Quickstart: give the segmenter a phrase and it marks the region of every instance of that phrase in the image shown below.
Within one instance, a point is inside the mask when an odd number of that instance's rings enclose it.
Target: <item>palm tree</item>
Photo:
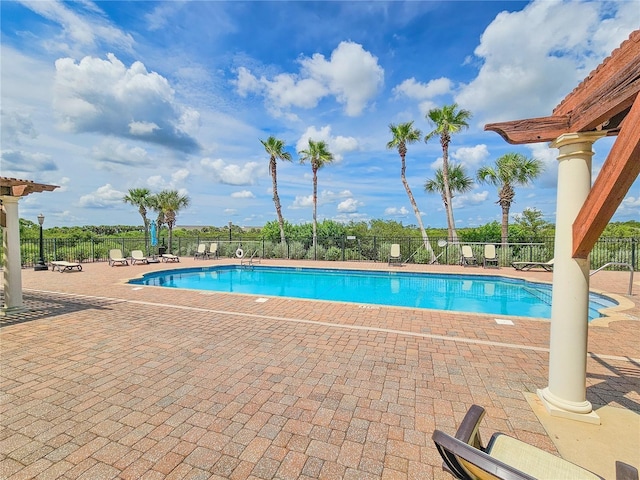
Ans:
[[[145,246],[147,253],[149,249],[149,224],[150,222],[147,218],[147,209],[149,206],[149,198],[151,194],[150,190],[146,188],[136,188],[132,189],[129,189],[128,193],[123,199],[124,203],[129,203],[137,207],[140,214],[143,220],[145,239]]]
[[[542,161],[535,159],[531,159],[519,153],[507,153],[496,160],[494,166],[484,166],[479,169],[477,173],[477,178],[480,183],[486,183],[491,184],[499,188],[498,193],[499,199],[496,203],[500,205],[502,209],[502,226],[501,231],[502,243],[506,244],[508,240],[508,220],[510,207],[514,200],[515,194],[514,185],[527,185],[541,174],[544,169]]]
[[[317,174],[318,170],[328,163],[331,163],[334,159],[333,154],[329,151],[325,141],[320,141],[316,142],[310,139],[308,141],[308,148],[299,152],[300,158],[300,163],[303,164],[307,161],[310,162],[313,174],[313,246],[315,249],[317,242]]]
[[[284,142],[271,135],[266,141],[260,140],[270,158],[269,164],[269,168],[272,178],[273,201],[275,205],[278,221],[280,231],[281,241],[284,244],[286,240],[284,229],[284,222],[281,209],[281,206],[277,190],[277,184],[276,161],[278,159],[285,161],[291,161],[291,155],[287,152],[284,151]]]
[[[432,109],[428,112],[427,117],[431,124],[435,126],[434,130],[429,133],[425,136],[425,143],[435,136],[439,136],[443,154],[443,165],[442,167],[446,214],[447,214],[448,231],[449,239],[456,244],[458,240],[453,213],[453,209],[451,200],[452,196],[448,157],[448,147],[451,140],[451,135],[459,131],[464,128],[468,128],[467,120],[471,119],[471,113],[463,109],[457,111],[458,106],[455,103],[451,105],[446,105],[440,109]]]
[[[407,144],[414,143],[420,139],[422,134],[420,130],[413,128],[413,121],[409,122],[396,125],[392,124],[388,125],[394,138],[387,143],[387,148],[390,149],[396,148],[401,158],[401,179],[407,193],[410,202],[413,208],[422,236],[424,245],[431,257],[431,262],[435,261],[436,258],[430,243],[422,221],[420,213],[409,185],[406,179],[406,164],[405,159],[407,151]]]
[[[154,199],[154,208],[159,212],[158,223],[158,230],[162,223],[167,223],[169,232],[168,247],[169,252],[172,253],[172,231],[176,221],[177,214],[181,209],[187,207],[191,201],[188,196],[179,194],[179,192],[175,190],[163,190],[156,195]]]
[[[466,171],[462,165],[457,164],[450,167],[449,175],[451,194],[451,199],[453,199],[455,193],[464,193],[470,191],[473,187],[474,180],[466,174]],[[444,192],[444,177],[442,168],[437,168],[434,179],[428,179],[425,183],[424,188],[427,193],[440,193],[445,207],[447,207],[447,199]]]

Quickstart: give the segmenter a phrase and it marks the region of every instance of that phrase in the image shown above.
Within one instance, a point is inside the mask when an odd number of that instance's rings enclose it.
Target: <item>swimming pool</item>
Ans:
[[[209,267],[188,268],[147,273],[142,278],[130,280],[130,284],[260,295],[336,301],[365,304],[383,305],[540,318],[551,318],[551,286],[519,279],[512,279],[495,276],[422,273],[259,266],[248,267],[233,265]],[[598,310],[618,304],[610,298],[591,293],[589,319],[600,317]]]

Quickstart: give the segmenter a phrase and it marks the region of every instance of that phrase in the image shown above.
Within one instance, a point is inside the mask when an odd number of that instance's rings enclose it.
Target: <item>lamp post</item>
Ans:
[[[39,258],[38,262],[34,267],[34,271],[39,271],[48,270],[48,268],[44,261],[43,254],[43,230],[44,216],[41,212],[37,217],[40,229],[39,232]]]
[[[229,242],[233,241],[232,240],[232,222],[230,221],[228,222],[229,232]]]

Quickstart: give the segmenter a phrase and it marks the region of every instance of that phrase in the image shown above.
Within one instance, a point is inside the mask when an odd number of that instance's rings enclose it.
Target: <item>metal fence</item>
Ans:
[[[319,238],[315,246],[310,238],[288,240],[286,244],[266,240],[237,237],[232,239],[203,235],[190,237],[173,237],[172,253],[181,256],[193,256],[200,244],[218,243],[219,257],[234,257],[237,249],[242,248],[246,255],[256,254],[262,258],[287,259],[307,259],[311,260],[387,262],[392,244],[399,244],[403,262],[427,264],[431,262],[431,257],[420,238],[410,237],[355,237],[351,236]],[[130,256],[131,250],[141,250],[149,254],[161,254],[166,239],[161,240],[160,253],[158,247],[146,246],[144,239],[134,238],[102,237],[84,240],[45,238],[43,242],[43,257],[46,263],[56,260],[87,262],[107,261],[111,249],[120,249],[124,256]],[[603,238],[597,242],[590,256],[591,269],[596,269],[609,262],[626,263],[639,270],[638,247],[640,243],[639,238]],[[535,261],[546,262],[554,256],[554,238],[548,238],[541,241],[503,244],[495,243],[499,266],[508,266],[515,261]],[[442,238],[430,238],[430,244],[439,264],[460,264],[462,244],[453,244]],[[23,267],[33,266],[39,259],[39,239],[21,239],[21,258]],[[482,262],[485,242],[464,242],[464,245],[470,245],[478,261]]]

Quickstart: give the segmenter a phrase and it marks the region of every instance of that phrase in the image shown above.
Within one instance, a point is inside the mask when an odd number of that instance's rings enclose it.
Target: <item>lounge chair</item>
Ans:
[[[218,243],[216,242],[212,242],[209,247],[208,256],[210,257],[214,257],[217,259],[219,256],[218,247]]]
[[[401,256],[400,245],[398,244],[392,244],[391,247],[389,256],[388,261],[388,265],[397,264],[401,266],[402,264],[402,260]]]
[[[539,268],[543,269],[546,271],[553,271],[554,259],[552,259],[547,262],[525,262],[527,261],[512,262],[511,264],[516,270],[521,271],[525,271],[534,269]]]
[[[204,259],[208,257],[208,253],[206,249],[206,244],[202,243],[200,245],[199,243],[197,250],[194,255],[194,260],[200,258]]]
[[[51,272],[57,270],[62,273],[66,271],[71,271],[75,269],[82,272],[82,265],[79,263],[63,261],[51,261],[52,268]]]
[[[109,265],[113,267],[116,263],[122,265],[128,265],[128,261],[127,259],[123,257],[122,252],[120,249],[111,249],[109,252]]]
[[[494,266],[495,268],[499,268],[499,263],[496,251],[495,244],[486,244],[484,247],[484,252],[483,267],[486,268],[490,266]]]
[[[137,263],[141,263],[148,264],[149,262],[148,258],[147,258],[141,250],[132,250],[131,253],[131,262],[133,266]]]
[[[604,480],[603,478],[579,466],[552,454],[502,433],[494,433],[486,447],[482,445],[479,430],[480,423],[486,411],[478,405],[472,405],[465,416],[455,436],[449,435],[439,430],[434,431],[432,438],[444,462],[442,468],[459,480],[493,479],[517,480],[558,479]],[[636,468],[622,462],[616,461],[616,480],[638,480],[638,472]]]
[[[465,244],[462,248],[462,253],[461,264],[464,266],[479,266],[478,262],[472,251],[471,247]]]
[[[180,261],[178,256],[169,253],[165,253],[160,256],[163,262],[178,262]]]

